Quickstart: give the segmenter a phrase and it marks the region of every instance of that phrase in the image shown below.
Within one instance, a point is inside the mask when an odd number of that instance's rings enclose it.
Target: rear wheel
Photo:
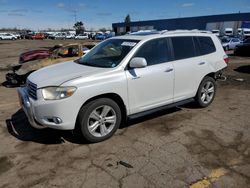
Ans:
[[[92,142],[99,142],[107,139],[112,136],[120,125],[121,123],[121,111],[117,103],[112,100],[108,98],[102,98],[92,101],[81,108],[80,113],[79,111],[78,123],[80,127],[80,130],[83,136],[87,141]]]
[[[195,99],[197,104],[201,107],[205,107],[209,106],[212,102],[215,96],[216,90],[216,86],[215,79],[214,79],[211,77],[206,76],[202,81],[197,92]]]

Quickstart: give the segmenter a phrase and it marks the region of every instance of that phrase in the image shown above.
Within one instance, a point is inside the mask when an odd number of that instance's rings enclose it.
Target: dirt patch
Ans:
[[[5,157],[0,157],[0,175],[12,168],[13,166],[12,162],[10,161],[8,157],[4,156]]]

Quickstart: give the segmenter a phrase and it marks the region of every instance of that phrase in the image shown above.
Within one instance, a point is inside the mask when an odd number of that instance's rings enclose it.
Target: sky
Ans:
[[[112,23],[123,22],[127,14],[131,16],[131,21],[148,20],[198,16],[219,14],[245,12],[250,12],[250,0],[177,0],[173,1],[169,0],[108,0],[102,0],[0,0],[0,28],[27,28],[35,30],[40,30],[49,28],[56,29],[66,28],[69,29],[74,25],[75,19],[84,23],[86,29],[93,30],[99,29],[104,27],[107,28],[112,28]]]

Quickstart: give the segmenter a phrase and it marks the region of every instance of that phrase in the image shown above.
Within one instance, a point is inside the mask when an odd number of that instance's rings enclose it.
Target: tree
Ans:
[[[126,15],[128,16],[126,16],[124,21],[126,26],[126,33],[129,32],[130,32],[130,25],[131,19],[129,14]]]
[[[76,34],[80,34],[84,33],[85,29],[84,25],[82,21],[79,21],[75,23],[73,27],[76,29]]]
[[[127,16],[126,16],[124,21],[126,25],[129,25],[131,21],[130,15],[128,13]]]

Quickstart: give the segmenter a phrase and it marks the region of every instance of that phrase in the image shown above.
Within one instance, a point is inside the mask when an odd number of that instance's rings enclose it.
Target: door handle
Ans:
[[[198,63],[198,65],[204,65],[205,63],[206,62],[202,62]]]
[[[136,77],[132,77],[132,80],[139,79],[141,77],[139,76],[134,76]]]
[[[173,68],[168,68],[163,72],[169,72],[173,71]]]

